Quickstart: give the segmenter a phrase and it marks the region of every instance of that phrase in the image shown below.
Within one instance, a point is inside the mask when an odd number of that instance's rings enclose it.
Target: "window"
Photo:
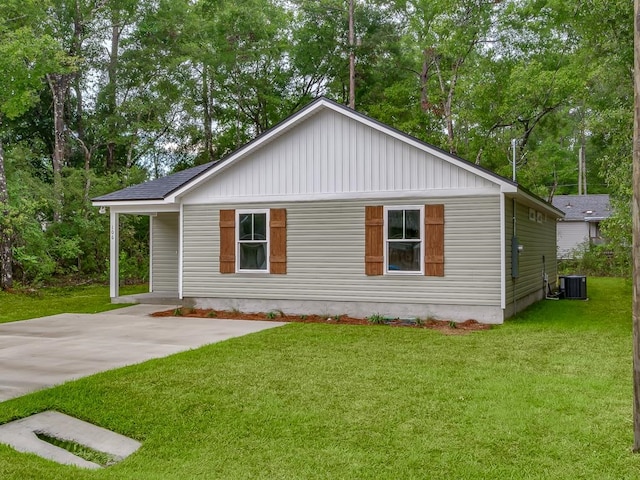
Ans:
[[[424,209],[420,206],[413,206],[409,207],[385,207],[385,272],[390,273],[413,273],[422,274],[424,253],[423,242]]]
[[[268,229],[269,219],[268,211],[263,210],[261,211],[238,211],[237,216],[237,258],[238,260],[237,271],[268,271],[269,247],[269,242]]]
[[[220,249],[219,254],[220,274],[233,274],[239,272],[268,272],[272,274],[287,274],[287,214],[285,208],[272,208],[260,210],[247,210],[221,209],[219,220]]]

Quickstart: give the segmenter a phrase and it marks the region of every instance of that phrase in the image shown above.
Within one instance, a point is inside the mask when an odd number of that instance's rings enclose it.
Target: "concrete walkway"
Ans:
[[[98,314],[63,314],[29,320],[0,324],[0,402],[37,390],[96,373],[161,357],[239,336],[283,325],[279,322],[187,318],[183,317],[150,317],[149,313],[175,308],[169,305],[137,305]]]

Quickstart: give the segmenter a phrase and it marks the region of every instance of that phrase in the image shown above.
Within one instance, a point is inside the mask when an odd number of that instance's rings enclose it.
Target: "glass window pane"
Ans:
[[[420,242],[388,242],[387,249],[388,271],[420,271]]]
[[[266,220],[266,213],[257,213],[253,214],[254,218],[254,235],[253,240],[266,240],[266,233],[267,229]]]
[[[388,234],[388,239],[403,239],[403,210],[390,210],[387,212],[388,216],[387,220]]]
[[[266,270],[266,243],[258,243],[249,242],[240,244],[240,269],[255,270]]]
[[[405,239],[420,239],[420,210],[405,210]]]
[[[239,214],[239,240],[249,240],[253,239],[252,236],[252,226],[253,214],[248,213]]]

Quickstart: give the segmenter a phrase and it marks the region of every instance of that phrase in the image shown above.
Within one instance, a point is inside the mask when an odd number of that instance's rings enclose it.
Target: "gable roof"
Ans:
[[[319,97],[300,110],[219,161],[207,164],[156,180],[98,197],[92,200],[96,206],[125,205],[144,205],[146,200],[153,203],[176,204],[180,198],[195,189],[209,178],[222,172],[260,148],[268,144],[322,110],[330,110],[355,120],[375,130],[400,140],[426,153],[430,154],[464,170],[472,173],[499,186],[501,191],[510,195],[517,195],[529,202],[547,209],[558,217],[562,216],[562,212],[540,198],[524,189],[516,183],[489,170],[427,143],[325,97]]]
[[[211,162],[180,171],[170,175],[128,187],[124,189],[91,199],[95,202],[124,201],[162,200],[179,188],[198,177],[201,174],[213,166],[216,162]]]
[[[599,221],[607,218],[612,214],[610,203],[610,199],[608,194],[590,194],[588,195],[558,195],[554,197],[552,202],[554,206],[565,213],[565,221]]]

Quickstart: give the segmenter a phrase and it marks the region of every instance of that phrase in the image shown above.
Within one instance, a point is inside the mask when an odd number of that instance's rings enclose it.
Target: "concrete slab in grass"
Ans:
[[[58,463],[92,469],[99,469],[101,465],[82,458],[69,451],[38,438],[37,434],[82,445],[92,450],[106,454],[112,459],[113,463],[121,461],[136,451],[141,446],[140,442],[111,431],[55,411],[46,411],[29,417],[11,422],[0,426],[0,443],[6,444],[20,452],[35,454]]]

